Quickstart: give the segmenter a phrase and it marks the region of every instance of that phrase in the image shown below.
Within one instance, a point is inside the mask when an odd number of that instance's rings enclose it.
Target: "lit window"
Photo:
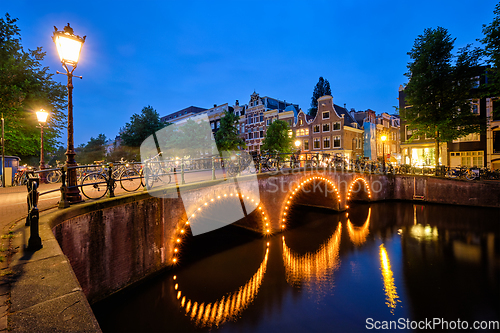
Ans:
[[[319,149],[320,147],[320,139],[318,138],[314,138],[313,144],[313,148],[315,149]]]
[[[321,126],[323,127],[322,130],[324,132],[329,132],[330,130],[330,124],[328,123],[324,124]]]
[[[333,129],[334,131],[342,129],[341,128],[341,124],[340,122],[337,122],[333,123]]]
[[[335,136],[333,139],[333,147],[336,148],[340,147],[341,145],[341,140],[340,136]]]
[[[313,129],[313,133],[319,133],[320,131],[320,126],[318,125],[314,125]]]
[[[330,148],[330,139],[329,137],[325,137],[323,140],[323,148],[326,149]]]
[[[329,119],[330,112],[328,111],[326,111],[322,113],[322,119]]]

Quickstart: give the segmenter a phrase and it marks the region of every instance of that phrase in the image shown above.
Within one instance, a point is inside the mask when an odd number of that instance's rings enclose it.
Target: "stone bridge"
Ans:
[[[468,182],[420,176],[402,176],[335,172],[334,170],[305,170],[301,169],[255,175],[241,176],[233,179],[209,181],[156,190],[149,193],[142,193],[73,206],[52,216],[48,223],[64,253],[68,257],[85,294],[90,302],[95,301],[162,269],[177,264],[181,259],[184,240],[194,231],[207,224],[215,226],[223,217],[227,219],[222,225],[230,223],[258,232],[264,236],[278,232],[289,227],[289,217],[296,205],[306,205],[341,211],[348,209],[351,201],[408,200],[419,200],[428,202],[495,207],[500,207],[500,183]]]

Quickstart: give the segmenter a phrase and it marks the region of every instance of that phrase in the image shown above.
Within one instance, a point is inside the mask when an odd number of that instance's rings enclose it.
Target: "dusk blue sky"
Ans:
[[[377,113],[386,112],[393,113],[397,104],[398,88],[407,81],[404,75],[414,40],[425,28],[443,26],[456,40],[456,49],[470,43],[479,46],[475,39],[482,38],[482,24],[491,23],[496,0],[415,1],[183,1],[82,1],[58,2],[15,0],[1,0],[0,11],[2,17],[6,12],[19,19],[23,46],[33,49],[41,45],[47,54],[44,64],[53,71],[62,70],[54,43],[51,38],[54,24],[60,30],[69,22],[77,35],[87,37],[75,75],[82,75],[84,80],[74,79],[74,124],[75,146],[85,142],[103,132],[109,138],[114,138],[134,113],[139,113],[144,106],[151,105],[163,116],[192,105],[206,108],[225,103],[233,104],[238,99],[241,104],[247,103],[254,90],[261,95],[297,103],[305,112],[309,108],[313,89],[321,75],[330,81],[334,103],[358,110],[374,109]],[[66,85],[66,76],[56,75],[54,79]]]

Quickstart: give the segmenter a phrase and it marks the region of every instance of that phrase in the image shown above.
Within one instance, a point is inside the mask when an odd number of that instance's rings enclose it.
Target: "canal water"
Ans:
[[[500,321],[500,210],[391,202],[352,205],[347,212],[335,213],[296,206],[291,213],[293,226],[283,233],[262,238],[242,229],[230,226],[213,232],[195,237],[182,249],[183,255],[178,266],[140,285],[120,293],[94,305],[93,308],[103,332],[357,332],[388,325],[409,328],[433,321],[436,330],[466,324],[470,332],[475,321]]]

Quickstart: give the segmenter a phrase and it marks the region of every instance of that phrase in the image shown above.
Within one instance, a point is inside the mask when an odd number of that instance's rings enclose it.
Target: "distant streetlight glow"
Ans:
[[[301,144],[300,140],[296,140],[295,142],[295,146],[298,148]]]

